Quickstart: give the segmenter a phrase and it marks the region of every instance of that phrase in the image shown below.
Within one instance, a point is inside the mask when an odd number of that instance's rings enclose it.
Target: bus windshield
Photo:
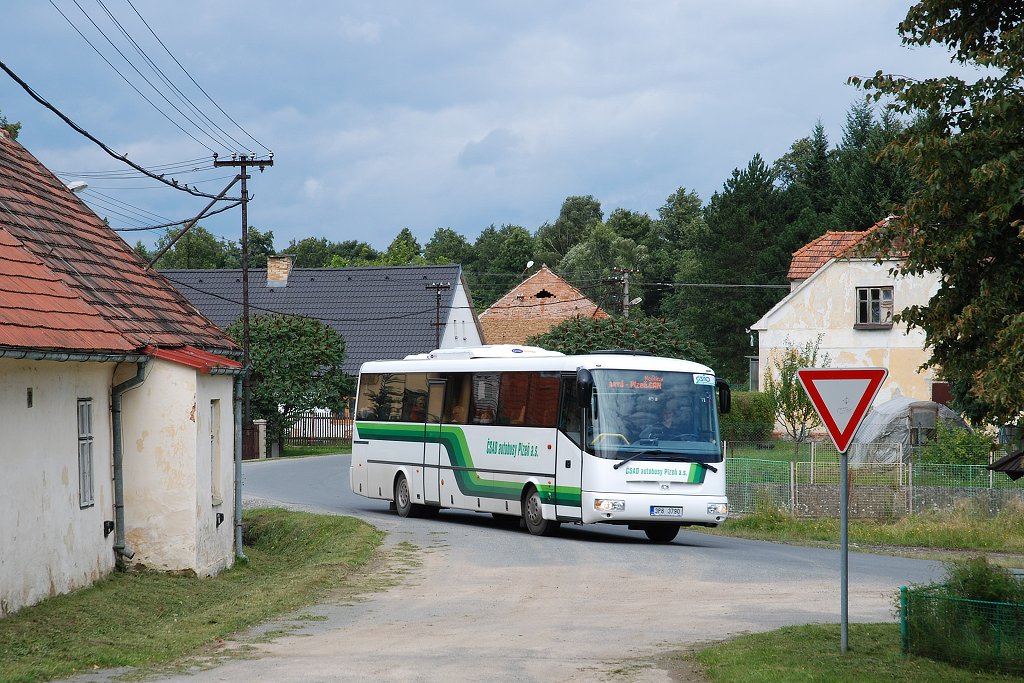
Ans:
[[[722,459],[717,420],[715,378],[712,374],[697,373],[594,369],[592,373],[595,387],[587,434],[588,451],[600,457],[623,459],[690,460],[700,462],[716,462]]]

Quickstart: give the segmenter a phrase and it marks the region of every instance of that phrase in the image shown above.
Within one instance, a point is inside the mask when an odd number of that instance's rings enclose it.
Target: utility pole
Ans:
[[[629,318],[629,308],[631,304],[629,293],[629,276],[632,270],[628,269],[622,269],[616,268],[615,270],[622,273],[621,280],[623,291],[623,302],[622,306],[623,310],[623,318]]]
[[[251,177],[246,173],[249,167],[258,166],[261,172],[268,166],[273,166],[273,153],[267,159],[258,159],[253,155],[232,155],[231,161],[220,161],[214,152],[214,167],[238,167],[240,171],[236,179],[241,181],[241,245],[243,340],[243,429],[248,428],[251,424],[250,399],[250,354],[248,283],[248,250],[247,197],[246,181]]]
[[[435,349],[440,348],[440,314],[441,292],[450,290],[452,284],[448,283],[440,283],[436,282],[424,287],[428,290],[434,290],[436,295],[435,332]]]

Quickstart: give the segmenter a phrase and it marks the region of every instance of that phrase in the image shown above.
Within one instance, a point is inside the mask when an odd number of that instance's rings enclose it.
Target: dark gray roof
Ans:
[[[361,363],[371,360],[402,358],[407,354],[427,352],[435,348],[436,291],[427,287],[434,283],[450,283],[452,288],[441,292],[440,318],[443,325],[448,316],[457,287],[461,281],[461,265],[371,267],[359,268],[292,268],[285,287],[268,287],[266,269],[249,269],[249,298],[250,316],[269,313],[301,315],[321,320],[339,332],[346,340],[345,372],[356,374]],[[169,269],[160,271],[204,315],[220,327],[225,328],[242,316],[242,270],[199,270]]]

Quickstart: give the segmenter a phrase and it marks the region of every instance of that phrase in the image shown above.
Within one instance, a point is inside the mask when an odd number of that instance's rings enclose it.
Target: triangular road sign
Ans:
[[[887,374],[886,368],[803,368],[798,370],[798,377],[833,441],[840,453],[845,453]]]

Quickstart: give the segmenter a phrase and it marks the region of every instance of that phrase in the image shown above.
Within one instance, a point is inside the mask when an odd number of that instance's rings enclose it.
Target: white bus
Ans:
[[[624,525],[644,532],[653,542],[670,543],[683,525],[718,526],[728,517],[724,464],[717,415],[730,407],[729,386],[704,365],[629,351],[609,351],[573,357],[529,346],[499,345],[441,350],[409,356],[402,360],[365,362],[360,371],[351,461],[352,492],[372,498],[391,501],[400,516],[429,515],[446,508],[485,512],[517,525],[521,519],[532,534],[549,535],[562,523]]]

